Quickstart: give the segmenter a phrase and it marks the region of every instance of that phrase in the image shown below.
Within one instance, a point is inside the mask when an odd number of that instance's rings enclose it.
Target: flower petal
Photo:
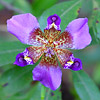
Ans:
[[[54,43],[53,41],[55,47],[58,48],[66,49],[67,48],[72,48],[73,44],[72,38],[73,39],[69,32],[68,33],[67,31],[62,33],[55,39]]]
[[[23,67],[27,65],[31,65],[37,62],[44,52],[45,48],[43,47],[38,47],[33,46],[26,48],[24,52],[20,53],[16,56],[16,61],[13,63],[19,66]]]
[[[72,55],[72,52],[68,51],[70,50],[64,49],[54,48],[55,54],[56,54],[58,59],[60,62],[62,66],[63,68],[65,64],[68,60],[69,60]]]
[[[57,30],[60,30],[60,25],[61,21],[60,17],[56,14],[52,15],[47,18],[47,25],[46,29],[49,29],[53,27]]]
[[[65,67],[64,65],[64,69],[70,69],[76,71],[82,70],[82,63],[80,59],[78,58],[74,58],[74,56],[72,55],[70,60],[66,62]]]
[[[91,37],[89,33],[88,19],[86,18],[81,18],[77,19],[73,21],[70,23],[69,24],[66,29],[65,31],[71,32],[70,33],[73,38],[73,45],[72,49],[82,49],[88,45],[89,45],[91,41]]]
[[[89,33],[88,20],[87,18],[80,18],[76,19],[71,22],[70,22],[65,31],[65,32],[62,33],[55,42],[55,45],[57,45],[57,47],[64,48],[78,49],[82,49],[86,47],[86,46],[90,44],[91,40],[91,37]],[[64,39],[63,43],[59,43],[61,44],[59,45],[58,46],[59,40],[63,40]]]
[[[28,47],[27,50],[29,51],[29,55],[32,59],[35,64],[43,54],[45,52],[43,51],[47,49],[43,47],[39,47],[31,46],[32,47]]]
[[[29,55],[29,52],[26,48],[25,51],[21,53],[19,53],[16,57],[16,61],[13,63],[19,66],[23,67],[27,65],[33,65],[34,63],[32,59]]]
[[[51,44],[53,42],[56,37],[57,39],[57,37],[60,33],[61,32],[60,27],[61,20],[59,16],[56,14],[52,15],[47,18],[47,25],[46,29],[44,29],[45,36],[48,40]]]
[[[54,27],[51,28],[47,30],[44,30],[45,36],[48,40],[51,45],[56,37],[57,39],[57,37],[60,33],[61,31],[56,30]]]
[[[61,82],[62,73],[60,67],[59,68],[58,63],[55,55],[50,56],[52,57],[46,56],[46,54],[45,52],[42,58],[40,63],[38,63],[40,64],[36,66],[33,71],[33,80],[35,80],[39,81],[45,86],[52,89],[53,90],[55,90],[60,86]]]
[[[34,16],[29,13],[25,14],[24,14],[13,16],[11,19],[7,20],[7,26],[8,32],[9,32],[14,35],[23,43],[31,45],[36,45],[34,46],[38,45],[42,45],[41,40],[42,39],[43,41],[43,34],[41,30],[38,28],[40,27],[38,22],[35,16]]]

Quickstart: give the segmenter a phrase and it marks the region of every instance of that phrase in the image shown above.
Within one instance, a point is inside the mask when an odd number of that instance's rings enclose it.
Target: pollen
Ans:
[[[69,64],[73,64],[74,62],[70,60],[71,61],[66,62]]]
[[[66,66],[70,66],[75,62],[71,60],[70,61],[66,61],[68,62],[64,65]]]
[[[53,26],[56,30],[57,29],[57,25],[56,27],[55,23],[52,23],[51,25],[51,29]]]
[[[26,60],[30,60],[31,58],[27,56],[25,56],[24,59]]]

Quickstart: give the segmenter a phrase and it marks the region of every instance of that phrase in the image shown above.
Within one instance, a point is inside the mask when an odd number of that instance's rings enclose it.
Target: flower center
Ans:
[[[51,58],[52,56],[53,54],[54,56],[54,52],[52,48],[50,47],[46,47],[48,48],[44,51],[46,54],[46,58],[47,56]]]

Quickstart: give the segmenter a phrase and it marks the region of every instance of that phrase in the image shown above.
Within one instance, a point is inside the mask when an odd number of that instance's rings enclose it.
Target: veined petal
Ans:
[[[67,31],[62,33],[55,39],[54,43],[53,41],[55,47],[58,48],[66,49],[67,48],[72,48],[73,44],[73,40],[72,42],[73,39],[69,32],[68,33]]]
[[[19,66],[23,67],[27,65],[33,65],[34,63],[32,59],[29,55],[29,52],[26,48],[25,51],[21,53],[19,53],[16,57],[16,59],[14,63],[15,64]]]
[[[65,63],[70,60],[71,55],[72,57],[72,52],[70,52],[70,51],[66,49],[55,48],[52,50],[54,50],[56,54],[58,59],[60,62],[62,66],[63,68],[65,64]]]
[[[82,49],[86,47],[86,46],[90,44],[91,40],[91,37],[89,33],[88,19],[86,18],[79,18],[75,20],[74,20],[70,23],[69,24],[66,29],[65,31],[68,31],[71,35],[73,38],[73,45],[72,49]]]
[[[29,51],[29,55],[32,59],[35,64],[43,54],[45,52],[43,51],[47,49],[44,47],[40,47],[30,46],[32,47],[28,47],[27,50]]]
[[[36,18],[36,17],[29,13],[25,14],[24,14],[13,16],[11,19],[7,20],[7,26],[8,32],[9,32],[17,37],[22,43],[32,45],[36,45],[34,46],[38,45],[42,45],[43,43],[42,42],[44,38],[43,34],[41,30],[38,28],[40,27],[38,22]]]
[[[47,30],[46,29],[44,30],[45,36],[48,40],[50,44],[51,43],[52,44],[54,40],[55,39],[56,39],[58,35],[59,35],[61,31],[56,30],[53,26],[52,28],[51,28]]]
[[[70,58],[70,60],[66,62],[65,66],[64,64],[64,69],[70,69],[76,71],[82,70],[82,63],[80,59],[78,58],[74,58],[73,54]]]
[[[51,55],[51,57],[47,56],[45,52],[44,54],[39,64],[39,65],[36,66],[33,71],[33,80],[35,80],[39,81],[45,86],[52,89],[53,90],[55,90],[60,86],[61,82],[62,73],[60,67],[59,68],[58,63],[55,55]]]
[[[89,33],[88,20],[87,18],[80,18],[76,19],[69,23],[65,31],[66,32],[64,32],[58,37],[54,43],[56,47],[57,46],[59,48],[65,48],[78,49],[82,49],[86,47],[86,46],[90,44],[91,40],[91,37]]]

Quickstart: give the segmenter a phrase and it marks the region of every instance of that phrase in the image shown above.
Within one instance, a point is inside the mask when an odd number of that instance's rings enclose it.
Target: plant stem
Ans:
[[[51,90],[49,88],[46,96],[46,99],[44,100],[48,100],[49,96]]]
[[[45,93],[46,89],[42,84],[41,89],[41,100],[44,100],[45,96]]]

